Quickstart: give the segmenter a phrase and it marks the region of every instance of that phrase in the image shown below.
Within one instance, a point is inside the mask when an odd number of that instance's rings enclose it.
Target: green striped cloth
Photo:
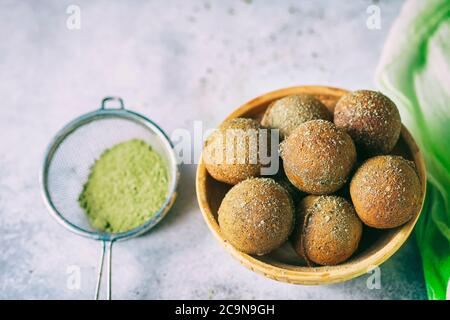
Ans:
[[[427,167],[428,177],[427,193],[423,211],[416,227],[415,232],[422,259],[428,297],[432,299],[450,299],[450,122],[450,0],[412,0],[406,2],[388,37],[377,72],[376,79],[380,89],[394,100],[399,108],[403,122],[411,132],[418,143],[424,155]]]

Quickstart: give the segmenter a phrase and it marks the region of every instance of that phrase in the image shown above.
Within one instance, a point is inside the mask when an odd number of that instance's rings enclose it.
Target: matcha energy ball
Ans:
[[[401,122],[399,113],[395,104],[387,97],[379,92],[367,90],[358,90],[345,95],[337,102],[334,113],[334,122],[338,127],[346,130],[353,139],[358,147],[366,153],[370,155],[387,154],[393,149],[399,139],[401,128]]]
[[[341,197],[335,196],[306,196],[297,207],[296,214],[296,225],[292,237],[292,241],[295,251],[306,260],[309,264],[314,263],[321,265],[336,265],[348,259],[357,250],[362,233],[362,224],[353,207],[348,201]]]
[[[326,106],[312,96],[307,94],[297,94],[284,97],[271,103],[265,113],[261,123],[265,127],[273,129],[279,129],[281,139],[286,138],[297,127],[301,124],[309,120],[322,119],[332,121],[332,118]]]
[[[342,187],[345,183],[356,161],[356,151],[354,143],[348,134],[344,131],[336,127],[333,123],[323,120],[313,120],[304,123],[297,127],[285,141],[281,145],[281,155],[285,172],[290,181],[299,189],[307,193],[319,195],[333,193]]]
[[[290,195],[284,188],[272,179],[266,178],[253,178],[244,181],[232,187],[223,200],[218,211],[218,219],[221,231],[226,240],[237,249],[248,254],[255,254],[260,255],[265,254],[281,246],[288,238],[293,228],[294,218],[294,206]]]
[[[407,222],[417,214],[420,208],[421,202],[421,194],[420,181],[415,169],[414,163],[399,156],[377,156],[366,161],[360,166],[354,175],[350,184],[350,194],[357,213],[363,222],[369,226],[381,229],[397,227]]]
[[[203,160],[207,170],[212,177],[219,181],[234,185],[248,178],[260,176],[261,167],[259,153],[259,131],[261,127],[257,121],[249,118],[236,118],[226,122],[210,135],[206,141],[203,152]]]

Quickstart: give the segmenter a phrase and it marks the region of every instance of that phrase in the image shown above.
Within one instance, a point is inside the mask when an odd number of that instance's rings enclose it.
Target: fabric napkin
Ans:
[[[376,74],[376,81],[382,91],[394,100],[399,108],[402,120],[417,141],[426,161],[428,179],[426,199],[421,216],[415,229],[415,233],[422,259],[427,292],[430,299],[441,299],[450,298],[450,130],[450,0],[410,0],[405,3],[388,36]]]

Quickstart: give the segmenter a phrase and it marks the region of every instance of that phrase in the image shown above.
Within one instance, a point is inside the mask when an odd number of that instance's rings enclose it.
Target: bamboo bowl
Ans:
[[[296,284],[311,285],[326,284],[342,282],[364,274],[383,263],[397,251],[410,235],[419,216],[421,209],[417,212],[414,218],[407,223],[394,229],[380,230],[364,227],[363,234],[358,250],[349,260],[336,266],[307,267],[288,242],[278,249],[264,256],[249,255],[237,250],[222,237],[217,218],[218,209],[224,196],[231,186],[214,180],[208,173],[201,158],[197,169],[196,184],[196,189],[199,205],[205,221],[212,232],[229,253],[243,265],[251,270],[274,280]],[[301,93],[311,94],[323,102],[332,113],[337,100],[348,91],[342,89],[319,86],[300,86],[283,89],[265,94],[248,102],[229,115],[226,120],[238,117],[249,117],[260,120],[267,107],[271,102],[287,95]],[[414,140],[406,128],[402,126],[400,139],[392,153],[400,155],[415,162],[421,184],[421,191],[422,207],[426,189],[426,172],[423,158]]]

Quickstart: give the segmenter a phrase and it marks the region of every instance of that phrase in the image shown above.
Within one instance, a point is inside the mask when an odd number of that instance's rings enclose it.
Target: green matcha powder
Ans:
[[[168,190],[168,167],[159,154],[143,141],[134,139],[117,145],[105,151],[95,163],[88,179],[79,198],[79,204],[85,211],[91,225],[96,229],[112,233],[125,232],[141,225],[155,214],[162,206],[167,196]]]

